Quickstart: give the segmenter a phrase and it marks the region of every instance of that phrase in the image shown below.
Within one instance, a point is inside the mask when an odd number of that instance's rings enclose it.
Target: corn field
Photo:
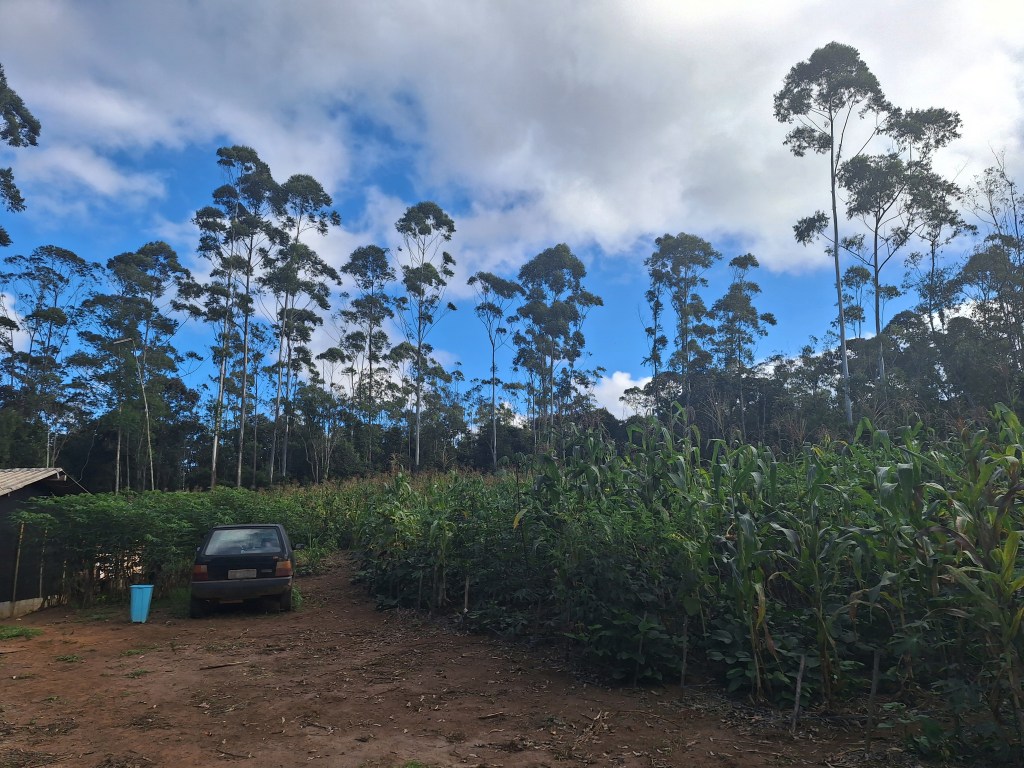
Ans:
[[[983,748],[995,759],[1017,759],[1024,743],[1024,559],[1019,543],[1024,529],[1024,430],[1013,411],[999,405],[987,425],[967,427],[955,438],[939,439],[918,425],[886,433],[862,421],[853,440],[807,446],[797,455],[782,458],[755,446],[704,440],[684,424],[650,422],[635,430],[625,451],[595,431],[567,434],[565,456],[509,465],[496,477],[461,474],[391,478],[264,493],[228,492],[78,498],[40,505],[21,519],[61,534],[65,556],[84,572],[100,556],[166,574],[168,584],[184,579],[195,544],[210,524],[246,520],[281,520],[315,558],[339,548],[351,548],[358,558],[361,580],[383,607],[404,606],[460,616],[465,624],[480,631],[558,641],[574,661],[611,682],[684,686],[717,678],[730,691],[787,708],[853,707],[874,727],[894,728],[924,751],[946,754]]]

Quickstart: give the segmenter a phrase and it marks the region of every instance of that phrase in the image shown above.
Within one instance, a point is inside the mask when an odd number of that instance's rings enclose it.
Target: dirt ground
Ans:
[[[362,589],[351,584],[352,566],[341,556],[324,573],[300,580],[303,607],[290,615],[231,609],[194,621],[155,607],[146,624],[130,624],[127,608],[100,612],[48,609],[5,624],[42,629],[42,635],[0,642],[0,768],[63,766],[102,768],[203,766],[237,762],[261,767],[311,765],[383,768],[462,766],[521,768],[596,766],[794,766],[915,765],[895,744],[875,741],[869,758],[857,729],[829,727],[821,718],[804,717],[794,738],[786,715],[747,707],[701,687],[651,689],[609,688],[588,683],[562,669],[558,652],[515,647],[497,639],[461,633],[456,625],[409,611],[379,612]]]

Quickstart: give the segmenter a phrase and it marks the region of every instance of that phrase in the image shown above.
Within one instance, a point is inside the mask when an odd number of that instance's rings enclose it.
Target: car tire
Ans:
[[[280,612],[289,612],[293,610],[292,593],[290,590],[280,595],[278,605]]]
[[[191,596],[189,606],[189,614],[190,618],[202,618],[206,616],[208,612],[207,604],[202,600]]]

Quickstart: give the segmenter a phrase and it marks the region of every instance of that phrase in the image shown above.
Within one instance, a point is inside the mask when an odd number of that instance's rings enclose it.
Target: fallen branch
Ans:
[[[220,664],[205,666],[199,668],[199,670],[208,670],[239,665],[248,663],[244,661],[238,661],[236,662],[224,663]]]
[[[217,749],[218,753],[223,756],[226,756],[241,759],[251,759],[253,754],[242,755],[234,753],[229,752],[221,749]]]

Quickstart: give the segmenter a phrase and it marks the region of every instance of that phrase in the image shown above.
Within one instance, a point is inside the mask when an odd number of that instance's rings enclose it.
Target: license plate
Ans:
[[[228,571],[228,579],[249,579],[256,578],[257,571],[254,569],[237,569]]]

